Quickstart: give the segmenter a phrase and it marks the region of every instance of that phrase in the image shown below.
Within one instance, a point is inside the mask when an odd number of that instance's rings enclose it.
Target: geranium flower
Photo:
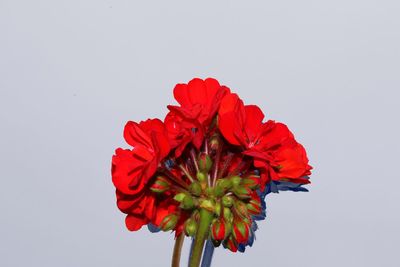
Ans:
[[[311,167],[308,164],[308,160],[303,147],[295,141],[294,136],[287,127],[286,125],[270,120],[264,123],[264,114],[257,106],[251,105],[244,105],[242,100],[235,94],[227,94],[222,101],[219,112],[219,128],[225,139],[233,145],[242,146],[243,154],[254,157],[254,166],[260,168],[262,181],[261,187],[263,191],[265,187],[271,180],[278,181],[289,181],[293,183],[304,184],[310,183],[306,176],[310,174]]]
[[[176,146],[175,155],[178,157],[189,142],[192,142],[195,147],[199,149],[203,141],[204,135],[211,123],[219,107],[219,105],[222,99],[230,90],[225,86],[221,86],[217,80],[210,78],[203,80],[196,78],[186,84],[177,84],[174,89],[174,96],[180,105],[180,106],[169,105],[168,107],[170,111],[167,115],[165,119],[171,143],[175,149]]]
[[[222,246],[233,252],[244,252],[247,247],[253,245],[258,222],[266,218],[266,198],[269,193],[286,190],[299,191],[307,191],[303,186],[308,183],[311,170],[304,147],[296,141],[293,134],[285,124],[269,120],[264,123],[264,114],[257,105],[244,105],[243,101],[226,86],[221,86],[217,80],[210,78],[203,80],[196,78],[185,84],[178,84],[174,89],[174,95],[180,106],[168,106],[169,112],[163,122],[157,119],[127,123],[124,130],[124,137],[130,148],[126,149],[118,148],[112,159],[112,180],[116,189],[117,206],[126,216],[125,222],[128,229],[134,232],[146,224],[151,232],[166,231],[174,231],[176,239],[172,267],[179,267],[180,249],[185,236],[193,237],[193,242],[189,267],[199,267],[204,245],[206,243],[202,266],[210,266],[214,247]]]

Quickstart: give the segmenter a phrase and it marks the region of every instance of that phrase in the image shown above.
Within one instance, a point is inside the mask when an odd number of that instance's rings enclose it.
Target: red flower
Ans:
[[[170,198],[160,199],[152,192],[147,188],[141,193],[136,195],[126,195],[122,193],[117,190],[117,205],[119,209],[123,212],[127,214],[125,221],[127,228],[131,231],[137,231],[144,225],[151,223],[158,227],[161,223],[165,216],[172,213],[176,211],[179,203],[177,203]]]
[[[221,132],[228,142],[234,145],[240,145],[246,148],[250,148],[257,144],[263,133],[263,122],[264,115],[258,106],[252,105],[244,105],[242,100],[235,94],[228,94],[223,99],[221,103],[218,115],[219,115],[219,120],[218,122]]]
[[[169,112],[163,122],[156,118],[138,123],[130,121],[125,125],[124,138],[131,148],[127,149],[118,148],[112,158],[112,181],[116,188],[117,206],[126,216],[125,222],[128,229],[135,232],[148,223],[150,231],[175,231],[175,235],[179,237],[182,233],[195,238],[194,255],[200,255],[205,238],[211,238],[214,246],[222,245],[232,251],[242,251],[254,242],[255,221],[264,220],[266,213],[265,198],[268,193],[281,190],[306,191],[300,186],[309,182],[307,177],[311,172],[306,153],[302,145],[298,143],[286,125],[271,120],[264,122],[264,114],[256,105],[245,105],[241,99],[228,88],[219,84],[215,79],[209,78],[204,80],[196,78],[185,84],[178,84],[174,89],[174,94],[179,106],[168,106]],[[194,257],[190,264],[197,263],[199,258]]]
[[[308,159],[304,147],[293,139],[286,139],[286,140],[272,149],[266,149],[262,151],[252,150],[244,152],[247,154],[254,157],[254,165],[261,169],[261,178],[263,183],[271,180],[276,181],[288,181],[300,184],[306,184],[310,183],[307,177],[311,172],[312,167],[308,163]]]
[[[286,180],[296,183],[305,184],[310,182],[304,176],[309,175],[311,168],[308,164],[308,160],[304,148],[296,142],[293,135],[286,125],[269,120],[263,124],[264,115],[258,107],[253,105],[244,105],[242,100],[235,94],[229,94],[222,100],[219,111],[219,119],[218,123],[221,132],[227,141],[233,145],[241,146],[244,150],[244,154],[254,158],[254,166],[261,169],[261,189],[263,190],[266,184],[271,180],[279,181]]]
[[[196,148],[200,148],[204,137],[204,135],[211,123],[219,107],[222,98],[230,91],[229,88],[220,85],[217,80],[210,78],[203,80],[196,77],[187,84],[177,84],[174,89],[174,96],[180,105],[181,106],[168,106],[170,111],[165,118],[165,123],[169,134],[171,145],[175,148],[176,146],[175,154],[178,158],[181,154],[188,143],[192,142]]]
[[[160,161],[169,153],[170,148],[163,123],[157,119],[153,119],[140,122],[139,124],[131,121],[126,124],[124,131],[124,137],[127,143],[133,147],[132,150],[118,148],[112,160],[112,179],[115,187],[123,193],[128,194],[135,194],[141,191],[143,187],[148,181],[150,177],[154,174]]]
[[[115,153],[112,159],[112,180],[117,190],[117,205],[122,212],[127,213],[126,224],[129,230],[138,230],[143,225],[154,220],[157,207],[155,206],[156,200],[154,194],[149,190],[148,182],[155,172],[161,160],[168,155],[170,148],[163,123],[157,119],[143,121],[138,124],[134,122],[128,122],[125,127],[124,132],[124,137],[127,143],[132,146],[132,150],[118,148]]]

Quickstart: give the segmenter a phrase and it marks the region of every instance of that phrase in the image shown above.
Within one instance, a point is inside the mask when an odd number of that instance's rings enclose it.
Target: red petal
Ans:
[[[140,125],[135,122],[131,121],[130,121],[125,125],[124,132],[124,137],[127,143],[133,147],[138,146],[142,146],[146,147],[151,148],[152,146],[150,138],[140,127]]]
[[[190,106],[191,104],[191,102],[188,95],[187,84],[177,84],[174,89],[173,93],[175,98],[181,106]]]
[[[242,100],[235,94],[227,94],[223,99],[220,106],[218,113],[219,116],[218,123],[220,130],[223,135],[228,142],[234,145],[240,145],[242,139],[245,139],[243,135],[244,121],[244,106]]]
[[[262,122],[264,118],[264,114],[263,113],[259,107],[255,105],[247,105],[243,108],[245,109],[246,118],[245,125],[245,129],[248,139],[250,142],[249,146],[251,147],[253,145],[261,131],[262,127]]]
[[[135,231],[139,230],[142,226],[147,224],[148,223],[148,219],[147,219],[142,216],[138,216],[130,214],[128,214],[125,220],[126,226],[130,231]]]
[[[195,104],[200,104],[204,105],[208,102],[207,93],[207,89],[205,84],[203,80],[198,78],[193,78],[188,84],[188,96],[192,105]]]

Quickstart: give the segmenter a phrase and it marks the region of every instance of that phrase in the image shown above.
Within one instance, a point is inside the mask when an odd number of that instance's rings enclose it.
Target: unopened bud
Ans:
[[[181,208],[184,209],[189,210],[187,209],[192,209],[195,205],[195,203],[193,197],[189,195],[185,195],[185,196],[182,202],[181,203]]]
[[[252,190],[249,188],[238,186],[237,186],[233,188],[233,192],[238,198],[243,199],[247,199],[251,197]]]
[[[201,185],[197,182],[193,182],[190,186],[190,192],[195,196],[200,196],[202,192],[202,190]]]
[[[236,201],[235,204],[235,208],[237,212],[240,217],[244,218],[248,217],[248,211],[246,205],[247,204],[245,204],[241,201]]]
[[[225,196],[223,197],[222,198],[222,204],[226,207],[231,207],[233,205],[234,201],[234,199],[230,196]]]
[[[218,217],[220,216],[222,207],[220,202],[218,202],[215,204],[215,208],[214,212]]]
[[[253,175],[252,177],[250,177],[243,179],[242,180],[240,184],[242,186],[247,187],[253,189],[257,188],[259,185],[259,179],[254,177]]]
[[[222,196],[227,190],[231,188],[232,184],[232,181],[229,179],[218,179],[216,183],[215,190],[215,196],[218,197]]]
[[[211,236],[214,240],[218,241],[222,241],[226,237],[226,233],[225,222],[222,220],[218,219],[214,221],[211,226]]]
[[[261,205],[260,201],[259,201],[255,199],[251,199],[247,205],[246,204],[249,213],[253,215],[257,215],[261,213]]]
[[[228,222],[232,222],[233,218],[233,215],[230,209],[231,208],[226,208],[226,206],[223,210],[223,216],[225,220],[226,221]]]
[[[176,214],[170,214],[166,216],[165,216],[160,225],[160,228],[164,231],[169,231],[175,228],[175,227],[177,223],[179,218],[178,217]]]
[[[190,218],[188,219],[187,219],[184,226],[184,230],[186,234],[186,235],[190,236],[194,236],[196,234],[197,230],[197,224],[195,220],[191,218]]]
[[[233,235],[237,242],[239,244],[247,242],[247,241],[249,237],[249,227],[245,222],[240,220],[236,220],[233,225]]]
[[[171,184],[169,180],[166,177],[162,176],[157,176],[157,177],[154,183],[151,185],[150,190],[156,193],[162,193],[170,189]]]
[[[174,200],[176,200],[178,202],[183,202],[183,201],[187,194],[185,193],[179,193],[174,196]]]
[[[229,250],[233,252],[237,252],[238,248],[238,245],[236,241],[232,235],[224,242],[224,247],[228,248]]]
[[[234,176],[230,178],[231,181],[233,186],[235,187],[239,185],[242,179],[242,178],[238,176]]]
[[[211,168],[213,163],[209,155],[205,153],[201,153],[198,160],[198,164],[200,171],[204,173],[208,173]]]
[[[217,136],[213,136],[210,141],[209,143],[210,145],[210,149],[215,151],[216,150],[219,148],[220,144],[219,138]]]
[[[197,178],[199,182],[202,182],[200,183],[207,181],[207,175],[201,172],[198,172],[196,175]]]

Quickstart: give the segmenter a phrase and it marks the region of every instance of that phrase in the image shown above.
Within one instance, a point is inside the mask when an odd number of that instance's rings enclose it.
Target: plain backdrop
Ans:
[[[340,266],[399,266],[400,224],[399,126],[400,76],[400,1],[370,0],[195,1],[73,0],[38,0],[32,1],[0,0],[0,267],[98,267],[169,266],[174,236],[168,233],[151,234],[145,228],[138,232],[129,232],[124,225],[124,215],[116,208],[114,190],[110,176],[110,160],[116,146],[127,147],[122,138],[122,130],[126,121],[166,116],[166,104],[173,104],[172,89],[176,83],[188,81],[194,77],[214,77],[240,95],[247,104],[258,104],[268,117],[286,123],[305,146],[314,169],[309,193],[286,192],[268,196],[268,218],[261,223],[254,246],[242,254],[217,248],[213,266],[333,267]],[[185,246],[182,266],[186,266],[187,250]]]

